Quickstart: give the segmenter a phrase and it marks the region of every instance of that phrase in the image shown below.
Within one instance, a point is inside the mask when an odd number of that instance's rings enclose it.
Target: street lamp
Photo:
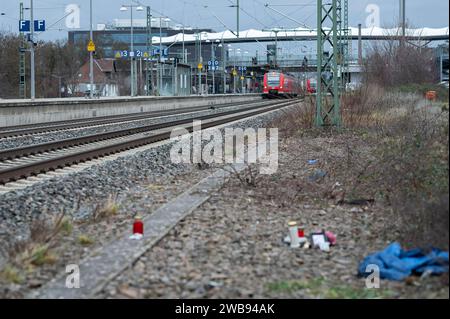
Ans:
[[[212,94],[215,94],[215,70],[216,66],[215,61],[216,60],[215,55],[215,43],[220,43],[220,40],[216,39],[215,41],[208,40],[205,42],[210,43],[211,43],[211,60],[212,78]],[[221,47],[222,45],[220,44],[217,46]]]
[[[248,55],[248,51],[245,51],[239,50],[240,60],[240,69],[241,67],[240,74],[241,92],[241,93],[245,93],[244,90],[245,85],[244,84],[244,78],[245,80],[244,73],[244,69],[245,63],[244,58],[247,53]]]
[[[233,52],[234,57],[233,66],[233,91],[235,95],[236,93],[236,78],[235,74],[237,74],[236,69],[237,60],[236,62],[238,52],[242,51],[241,50],[240,48],[231,48],[230,47],[229,52]],[[230,44],[229,47],[231,46]]]
[[[158,87],[159,93],[161,96],[163,77],[163,71],[161,66],[162,60],[162,52],[163,54],[162,47],[162,22],[164,19],[164,22],[168,22],[172,21],[168,18],[166,17],[159,17],[159,24],[160,30],[159,41],[160,39],[159,48],[159,81]]]
[[[133,8],[136,8],[136,11],[144,11],[144,8],[140,5],[122,5],[120,9],[120,11],[125,12],[129,10],[127,9],[130,9],[131,21],[131,26],[130,30],[131,34],[131,46],[130,50],[131,66],[130,65],[131,73],[131,96],[135,96],[135,62],[134,55],[135,57],[134,50],[134,39],[133,18]]]
[[[59,75],[51,74],[51,76],[58,79],[58,84],[59,98],[63,97],[62,96],[61,94],[62,92],[62,78],[64,78],[64,76]]]
[[[199,40],[199,67],[201,63],[202,66],[203,65],[202,48],[202,35],[207,35],[207,33],[203,31],[204,32],[199,32],[196,38]],[[198,68],[199,86],[199,91],[198,93],[203,95],[202,84],[202,78],[201,80],[202,73],[202,69],[200,68]],[[207,82],[206,80],[206,84],[207,86]],[[207,72],[206,75],[207,77]]]
[[[221,50],[222,52],[222,57],[223,75],[224,75],[223,78],[224,78],[223,83],[223,93],[225,94],[226,81],[225,64],[225,48],[224,44],[223,35],[220,43],[220,40],[218,46]]]

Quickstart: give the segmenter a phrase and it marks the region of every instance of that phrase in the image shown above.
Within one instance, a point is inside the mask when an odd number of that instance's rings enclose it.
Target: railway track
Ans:
[[[98,158],[163,140],[169,139],[173,128],[182,127],[192,133],[193,128],[192,124],[193,120],[202,120],[202,128],[204,129],[243,119],[285,107],[298,102],[297,100],[279,102],[260,102],[243,109],[228,111],[186,119],[128,129],[47,143],[0,151],[0,184],[4,184],[31,176]]]
[[[243,105],[260,104],[262,101],[256,101],[254,102],[230,103],[214,105],[190,107],[186,108],[138,113],[119,115],[90,118],[44,123],[40,123],[27,125],[13,126],[4,128],[0,128],[0,138],[6,138],[24,136],[35,134],[45,133],[65,130],[87,128],[101,125],[118,124],[135,121],[151,119],[165,116],[176,115],[180,115],[214,109],[225,109],[229,107],[233,107]]]

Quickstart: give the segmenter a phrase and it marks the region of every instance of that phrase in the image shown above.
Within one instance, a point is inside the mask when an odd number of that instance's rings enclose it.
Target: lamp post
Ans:
[[[31,84],[30,93],[31,100],[35,100],[35,61],[34,40],[34,11],[33,0],[30,0],[30,27],[31,33],[30,37],[31,39],[30,60],[30,66],[31,70],[30,71],[30,80]]]
[[[223,73],[223,94],[225,94],[226,86],[226,72],[225,55],[225,48],[224,44],[223,35],[222,38],[221,43],[218,44],[218,47],[221,48],[222,53],[222,57]]]
[[[199,44],[198,59],[199,59],[198,64],[198,93],[200,96],[201,92],[201,69],[200,65],[202,64],[201,45],[201,33],[198,33],[196,38],[199,40]]]
[[[215,45],[216,44],[212,43],[212,53],[213,67],[213,92],[211,93],[215,94],[216,93],[215,78],[216,61],[215,50]],[[221,47],[220,40],[216,39],[215,42],[216,43],[220,43],[216,45],[218,46]]]
[[[159,38],[160,42],[159,43],[159,60],[158,58],[159,64],[159,69],[158,90],[159,95],[161,95],[162,89],[163,76],[162,59],[163,50],[162,49],[162,22],[164,18],[164,22],[168,22],[172,21],[167,17],[164,17],[162,16],[160,17],[159,18],[159,27],[160,31]]]
[[[89,67],[90,88],[89,96],[91,100],[93,97],[93,90],[94,80],[93,61],[93,53],[91,50],[89,53],[90,62]],[[94,41],[93,40],[93,28],[92,23],[93,25],[92,16],[92,0],[90,0],[90,42]]]
[[[144,11],[144,8],[140,5],[122,5],[120,9],[123,12],[128,11],[128,7],[130,9],[131,25],[130,31],[131,35],[130,55],[131,61],[131,68],[130,66],[131,72],[131,96],[135,96],[135,69],[134,48],[134,39],[133,18],[133,8],[136,8],[136,11]]]
[[[241,60],[242,60],[241,49],[239,48],[237,48],[235,54],[235,62],[236,60],[235,65],[239,64],[237,62],[237,56],[239,55],[241,56]],[[238,80],[241,85],[241,92],[239,93],[242,93],[242,85],[241,81],[242,81],[240,76],[239,75],[240,72],[238,72]],[[242,64],[242,61],[240,61],[240,64]],[[241,68],[241,74],[242,72],[242,66]]]
[[[237,52],[241,50],[240,48],[231,48],[230,47],[229,52],[233,52],[234,57],[233,62],[233,75],[232,73],[233,79],[233,93],[236,94],[236,78],[235,74],[237,74],[236,71],[236,66],[237,62],[236,60],[237,56]]]
[[[244,57],[249,53],[248,51],[244,51],[243,54],[241,51],[241,58],[242,64],[241,75],[242,93],[243,93],[247,93],[245,89],[245,92],[244,92],[245,84],[245,80],[244,71],[245,64]],[[244,80],[242,80],[242,76],[244,79]]]
[[[226,68],[227,60],[226,62],[228,52],[230,51],[226,50],[225,51],[225,47],[223,38],[222,37],[223,53],[223,59],[224,83],[224,89],[223,93],[225,94],[226,92],[227,74]],[[231,44],[228,44],[227,47],[230,48],[231,46]]]
[[[202,35],[206,32],[200,32],[198,33],[199,45],[199,64],[202,64],[203,66],[202,48]],[[202,75],[201,68],[198,68],[199,86],[199,94],[203,95],[202,84],[202,78],[201,80]],[[207,77],[207,72],[206,75]],[[206,84],[207,86],[207,81]]]
[[[61,88],[62,90],[62,78],[64,78],[64,76],[59,75],[51,74],[51,76],[58,79],[58,89],[59,93],[58,95],[60,99],[62,97],[61,92],[62,94]]]
[[[212,94],[215,94],[216,90],[215,89],[215,70],[216,66],[215,61],[216,60],[215,53],[215,43],[220,43],[220,40],[216,39],[218,40],[213,41],[209,40],[205,41],[208,43],[211,43],[211,60],[212,78]],[[220,44],[217,46],[221,46],[221,44]]]

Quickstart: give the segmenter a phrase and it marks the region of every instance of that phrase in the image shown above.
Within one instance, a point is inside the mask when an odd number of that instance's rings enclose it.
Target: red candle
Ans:
[[[136,217],[133,226],[133,234],[139,234],[143,235],[143,230],[144,226],[142,221],[140,217]]]

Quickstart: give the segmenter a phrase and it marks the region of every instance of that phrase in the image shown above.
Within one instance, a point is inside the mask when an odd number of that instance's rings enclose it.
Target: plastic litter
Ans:
[[[324,171],[319,169],[317,169],[313,174],[308,177],[308,180],[312,182],[313,182],[325,177],[328,174]]]
[[[311,235],[311,240],[313,247],[318,248],[323,251],[327,252],[330,251],[330,246],[332,246],[336,245],[337,240],[335,234],[329,231],[319,231],[321,232],[316,232]]]
[[[319,246],[320,250],[327,252],[330,251],[330,243],[328,242],[321,242]]]
[[[332,246],[336,245],[337,241],[337,236],[333,233],[329,231],[325,231],[325,234],[326,238],[330,244]]]
[[[418,248],[406,251],[402,249],[400,243],[394,242],[381,251],[377,252],[366,257],[360,264],[358,270],[358,275],[365,277],[371,274],[366,271],[368,265],[378,265],[380,272],[380,278],[399,281],[403,280],[414,274],[424,274],[424,276],[433,275],[440,275],[449,271],[449,257],[447,252],[434,248],[427,252]]]

